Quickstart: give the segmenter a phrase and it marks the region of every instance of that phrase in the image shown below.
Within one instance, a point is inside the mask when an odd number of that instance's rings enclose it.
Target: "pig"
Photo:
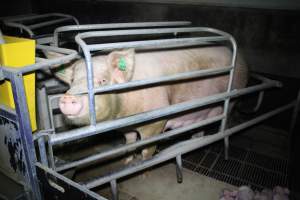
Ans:
[[[273,190],[269,189],[266,188],[261,191],[262,192],[258,191],[253,192],[253,191],[250,187],[246,186],[242,186],[235,190],[223,189],[221,195],[220,200],[289,200],[289,189],[278,186],[274,187]]]
[[[134,49],[127,49],[114,51],[106,55],[99,55],[92,58],[94,74],[94,86],[98,87],[138,80],[147,79],[203,69],[209,69],[230,66],[232,53],[231,50],[223,46],[209,46],[200,48],[174,49],[162,51],[142,52],[136,53]],[[171,105],[204,97],[226,91],[229,75],[222,75],[213,77],[197,79],[151,87],[107,94],[95,95],[95,106],[97,122],[105,121],[165,107]],[[64,115],[67,122],[74,125],[81,126],[89,124],[89,107],[87,95],[74,95],[77,91],[86,90],[87,86],[86,76],[86,68],[84,60],[80,59],[65,66],[61,69],[56,70],[55,76],[70,85],[70,89],[60,98],[59,103],[60,110]],[[222,106],[210,107],[178,117],[174,117],[169,119],[165,119],[144,125],[133,130],[128,130],[124,133],[127,144],[135,142],[139,133],[142,140],[169,129],[173,129],[185,126],[220,114],[223,110]],[[237,55],[236,68],[233,83],[233,88],[241,88],[245,87],[248,77],[248,69],[241,55]],[[151,146],[142,150],[142,159],[148,159],[154,154],[156,146]],[[60,55],[48,53],[47,57],[55,57]],[[130,162],[133,158],[131,155],[124,163]],[[120,69],[120,61],[123,66],[126,69]]]

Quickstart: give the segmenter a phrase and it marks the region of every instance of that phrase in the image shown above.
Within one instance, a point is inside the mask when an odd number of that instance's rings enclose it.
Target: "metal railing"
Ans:
[[[141,28],[162,27],[170,27],[174,26],[178,27],[183,26],[187,26],[191,25],[191,22],[187,21],[169,21],[167,22],[148,22],[128,23],[119,23],[99,24],[93,24],[75,25],[71,25],[59,27],[54,30],[53,39],[53,43],[55,46],[59,46],[59,34],[60,34],[64,32],[72,32],[77,31],[75,32],[89,31],[94,30],[92,31],[99,30],[120,29]]]
[[[33,38],[37,36],[34,32],[34,30],[41,28],[45,28],[45,27],[69,21],[74,21],[75,24],[79,25],[79,22],[74,16],[60,13],[49,13],[45,14],[37,15],[36,14],[24,16],[22,16],[3,18],[3,20],[4,24],[8,27],[16,28],[26,32],[29,36],[31,38]],[[33,24],[24,24],[27,22],[32,20],[42,20],[44,21]],[[53,19],[49,20],[50,17],[55,17],[59,19]]]

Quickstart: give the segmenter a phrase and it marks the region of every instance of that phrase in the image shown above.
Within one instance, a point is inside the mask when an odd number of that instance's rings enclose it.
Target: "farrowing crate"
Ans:
[[[67,190],[65,184],[83,193],[90,199],[105,199],[89,190],[90,189],[110,182],[114,199],[118,199],[117,184],[118,179],[148,168],[176,157],[178,182],[182,181],[182,166],[181,155],[219,140],[225,140],[226,158],[229,142],[229,137],[235,133],[289,109],[294,109],[290,132],[294,129],[300,98],[300,92],[297,100],[260,116],[231,128],[226,127],[229,103],[232,98],[255,92],[262,92],[267,89],[275,87],[280,87],[280,83],[260,76],[255,76],[263,83],[246,88],[235,90],[231,89],[237,50],[237,46],[233,37],[227,33],[215,29],[199,27],[193,28],[172,28],[129,30],[107,31],[90,32],[78,34],[75,39],[83,51],[87,67],[87,73],[88,87],[86,91],[81,91],[80,94],[88,94],[90,113],[90,126],[80,128],[56,134],[53,127],[40,131],[32,136],[29,121],[22,79],[23,74],[40,69],[46,69],[53,65],[62,64],[78,57],[77,51],[53,47],[38,45],[36,49],[63,53],[67,56],[50,60],[44,59],[39,63],[20,69],[14,69],[7,67],[3,67],[0,72],[1,78],[9,79],[12,83],[16,105],[16,111],[9,110],[1,105],[0,110],[1,117],[10,120],[19,127],[15,134],[21,141],[26,163],[26,171],[24,178],[35,199],[42,199],[38,179],[42,182],[42,186],[49,185],[61,193],[56,196],[61,197]],[[93,83],[93,74],[91,58],[91,51],[109,51],[122,48],[153,49],[193,46],[224,41],[228,42],[231,46],[233,53],[231,65],[222,68],[196,71],[156,78],[94,88]],[[163,108],[111,121],[96,123],[94,95],[103,93],[148,86],[155,84],[177,81],[214,75],[222,75],[229,73],[230,77],[226,92],[187,102],[180,103]],[[222,114],[185,127],[175,129],[153,137],[107,151],[79,160],[56,166],[52,149],[53,146],[99,134],[155,119],[165,117],[177,113],[209,105],[218,102],[224,102],[224,110]],[[219,132],[213,135],[190,139],[171,146],[157,154],[152,158],[124,168],[114,173],[83,183],[77,184],[58,174],[57,172],[99,160],[121,155],[140,147],[177,136],[185,132],[221,120],[221,127]],[[97,37],[152,34],[172,33],[175,35],[179,33],[198,33],[201,32],[209,32],[214,36],[164,39],[143,41],[136,41],[116,43],[87,45],[83,39],[91,37]],[[34,144],[34,140],[38,140],[38,147],[41,160],[37,162]]]

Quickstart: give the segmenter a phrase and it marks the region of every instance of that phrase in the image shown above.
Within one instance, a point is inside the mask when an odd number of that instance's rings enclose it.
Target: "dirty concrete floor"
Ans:
[[[183,199],[188,200],[198,200],[202,199],[209,200],[215,200],[219,199],[222,189],[226,188],[230,189],[234,189],[235,187],[226,183],[201,175],[195,172],[191,171],[187,169],[183,169],[183,182],[179,184],[176,178],[176,169],[175,164],[168,163],[166,164],[147,172],[146,174],[140,174],[119,182],[119,196],[120,200],[158,200],[156,199],[165,200]],[[106,198],[111,199],[110,189],[107,187],[99,190],[97,192]]]

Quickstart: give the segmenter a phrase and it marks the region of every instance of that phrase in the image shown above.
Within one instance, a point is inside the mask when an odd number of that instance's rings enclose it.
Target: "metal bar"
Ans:
[[[221,128],[221,132],[225,132],[223,131],[225,130],[227,125],[227,121],[229,110],[230,97],[224,101],[223,113],[226,117],[222,119],[220,130]],[[236,42],[232,36],[231,39],[230,37],[233,46],[232,61],[231,65],[234,66],[236,65],[237,47]],[[233,83],[234,73],[235,67],[233,67],[230,72],[229,79],[227,87],[227,92],[228,92],[232,91],[232,87]],[[229,139],[230,138],[226,137],[224,139],[224,146],[225,160],[229,159],[228,158],[229,143]]]
[[[37,178],[36,169],[35,167],[36,159],[35,149],[32,136],[32,132],[29,118],[25,92],[23,82],[23,78],[22,74],[12,74],[12,78],[10,79],[12,87],[14,100],[16,108],[16,112],[18,117],[18,121],[20,137],[22,144],[25,157],[26,172],[26,177],[27,187],[30,187],[31,192],[34,199],[41,199],[41,195]]]
[[[116,180],[113,180],[111,181],[110,182],[112,195],[112,199],[114,200],[118,200],[119,199],[118,195],[119,197],[118,193],[117,184]]]
[[[167,28],[151,29],[147,29],[127,30],[122,30],[102,31],[95,31],[80,33],[75,37],[83,39],[88,38],[95,37],[116,36],[137,35],[142,35],[165,34],[169,33],[171,34],[186,33],[205,32],[212,33],[225,37],[229,38],[233,37],[229,34],[220,30],[206,27],[193,27],[189,28]]]
[[[232,128],[228,129],[222,133],[220,132],[216,134],[188,140],[184,141],[172,146],[158,154],[151,159],[143,161],[127,167],[109,175],[92,180],[85,183],[84,182],[84,186],[90,189],[104,184],[117,179],[127,176],[136,172],[141,171],[148,168],[174,158],[178,155],[184,154],[186,153],[207,145],[223,139],[230,136],[235,133],[242,130],[254,125],[267,119],[288,109],[292,108],[296,104],[293,102],[269,112],[249,121],[236,126]]]
[[[31,39],[32,38],[33,38],[35,34],[26,26],[22,24],[21,24],[14,22],[6,21],[3,23],[7,26],[22,29],[20,30],[25,30],[27,32]]]
[[[155,40],[141,41],[127,42],[109,43],[105,44],[101,44],[89,45],[88,48],[90,51],[105,50],[121,49],[126,48],[147,49],[158,49],[180,47],[192,46],[201,45],[206,45],[210,42],[216,42],[227,41],[228,39],[227,37],[219,36],[214,36],[209,37],[203,37],[183,38],[163,39]],[[77,35],[74,39],[76,40]]]
[[[164,134],[159,134],[152,137],[129,144],[119,147],[87,157],[80,160],[75,161],[56,167],[57,171],[61,171],[75,167],[81,166],[92,162],[106,159],[126,154],[127,153],[135,150],[140,147],[154,143],[159,141],[163,141],[182,134],[186,132],[203,126],[207,124],[211,124],[223,119],[224,116],[220,115],[221,116],[218,116],[207,119],[201,121],[188,126],[183,127],[169,131],[162,133]]]
[[[83,138],[108,131],[121,128],[151,120],[157,119],[166,116],[181,112],[186,111],[222,101],[231,96],[232,98],[247,94],[253,92],[266,89],[272,87],[276,87],[278,83],[274,81],[266,83],[250,87],[217,94],[199,99],[191,101],[181,103],[169,106],[164,108],[146,112],[127,117],[125,118],[102,122],[97,124],[94,126],[90,126],[84,127],[54,135],[50,135],[50,143],[54,145],[61,144],[65,142],[72,141],[78,139]]]
[[[42,164],[46,166],[49,166],[47,156],[45,142],[45,138],[43,137],[41,137],[38,139],[39,153],[41,161]]]
[[[80,40],[78,44],[80,45],[83,51],[85,57],[85,61],[87,70],[86,71],[87,75],[88,91],[89,109],[89,115],[90,125],[94,126],[95,124],[96,126],[96,119],[95,104],[94,85],[93,66],[91,55],[91,54],[86,44],[81,40]]]
[[[95,94],[103,93],[107,92],[118,91],[126,89],[132,89],[140,87],[154,85],[160,83],[160,84],[165,83],[184,80],[189,79],[199,78],[208,76],[212,76],[224,74],[228,72],[233,68],[229,66],[229,67],[220,68],[212,69],[206,69],[188,72],[180,73],[177,74],[160,77],[148,79],[140,80],[133,81],[124,83],[118,84],[109,85],[95,88],[94,91]],[[85,94],[89,92],[85,89],[84,91],[80,91],[72,94],[76,95]]]
[[[52,59],[48,59],[45,61],[41,62],[21,68],[12,68],[8,66],[3,66],[3,70],[6,71],[17,73],[21,73],[23,74],[27,73],[41,69],[46,69],[53,68],[54,65],[57,65],[66,63],[73,59],[77,58],[78,54],[75,50],[73,50],[61,48],[50,46],[40,45],[36,45],[36,48],[41,50],[59,52],[57,53],[67,54],[67,55],[60,57]]]
[[[39,163],[36,163],[36,166],[40,168],[46,172],[47,173],[53,176],[53,177],[57,177],[59,179],[63,181],[69,185],[70,185],[78,189],[83,192],[96,199],[103,200],[107,200],[107,199],[101,196],[100,196],[96,193],[91,191],[77,183],[56,172],[50,169]]]
[[[76,25],[72,25],[59,27],[54,30],[53,38],[53,42],[55,46],[58,46],[59,42],[58,38],[58,34],[62,32],[75,31],[83,31],[99,29],[102,30],[109,29],[113,29],[132,28],[153,27],[158,27],[177,26],[186,26],[191,25],[191,22],[187,21],[173,21],[169,22],[149,22],[129,23],[121,23],[101,24],[94,24]]]
[[[71,17],[67,17],[67,18],[58,19],[49,21],[42,22],[37,24],[28,25],[28,28],[32,30],[35,29],[47,26],[61,23],[67,21],[72,20],[72,18]]]
[[[182,154],[176,156],[176,167],[177,181],[178,183],[182,183],[183,181],[182,166],[182,159],[181,155]]]

